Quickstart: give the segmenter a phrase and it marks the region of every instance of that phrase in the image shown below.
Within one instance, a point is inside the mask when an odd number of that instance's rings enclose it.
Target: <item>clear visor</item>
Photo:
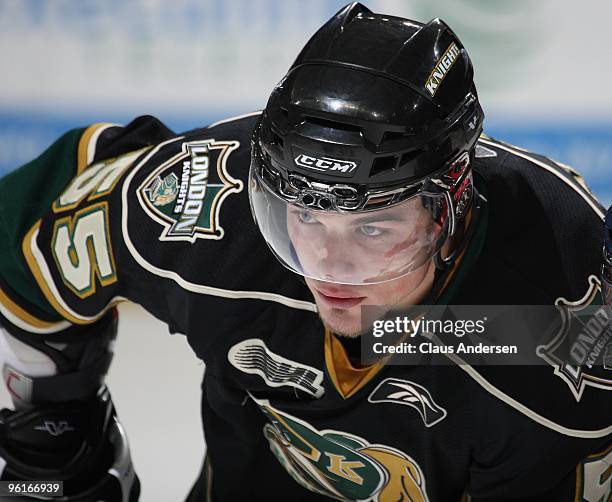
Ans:
[[[392,206],[368,211],[346,212],[315,210],[296,204],[288,202],[277,195],[262,181],[253,166],[250,171],[249,188],[252,209],[259,228],[269,246],[284,266],[301,275],[317,280],[334,283],[358,285],[381,283],[399,278],[419,268],[432,258],[445,241],[448,210],[446,199],[442,194],[427,194],[422,192]]]

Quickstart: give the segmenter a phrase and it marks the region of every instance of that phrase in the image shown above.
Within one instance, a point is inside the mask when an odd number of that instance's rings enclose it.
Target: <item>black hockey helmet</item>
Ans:
[[[482,129],[483,115],[474,86],[472,64],[463,46],[449,27],[438,18],[424,24],[397,17],[375,14],[359,3],[353,3],[342,9],[310,39],[286,75],[273,91],[253,136],[250,192],[253,212],[264,237],[281,262],[298,273],[322,280],[358,284],[388,281],[410,272],[430,259],[454,231],[457,219],[462,217],[472,195],[470,158]],[[360,230],[367,238],[368,260],[378,261],[377,269],[349,272],[340,274],[314,265],[319,258],[304,256],[296,242],[297,238],[309,240],[312,246],[322,249],[321,232],[328,233],[341,216],[349,227],[363,222],[363,212],[372,213],[367,221],[389,221],[382,218],[390,214],[395,220],[401,207],[414,214],[403,222],[403,234],[391,236],[381,227]],[[381,244],[381,235],[389,239],[385,246]]]

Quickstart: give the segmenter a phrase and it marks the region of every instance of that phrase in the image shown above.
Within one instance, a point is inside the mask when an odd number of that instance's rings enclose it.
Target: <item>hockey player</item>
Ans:
[[[116,330],[115,304],[127,299],[139,303],[185,338],[207,367],[203,385],[202,413],[208,450],[201,474],[188,500],[299,500],[454,501],[467,494],[474,500],[610,501],[611,374],[602,363],[607,330],[581,349],[602,352],[589,367],[545,353],[541,365],[497,367],[460,364],[409,366],[358,362],[355,343],[364,330],[360,312],[370,304],[391,311],[418,305],[571,305],[576,311],[600,300],[601,232],[603,211],[573,169],[482,135],[483,118],[467,53],[455,34],[439,19],[425,24],[373,13],[359,4],[350,4],[313,35],[262,111],[177,135],[149,116],[122,127],[103,123],[67,133],[38,158],[0,181],[0,301],[3,374],[17,410],[1,412],[0,465],[3,480],[64,479],[65,501],[137,501],[139,488],[121,427],[103,382]]]

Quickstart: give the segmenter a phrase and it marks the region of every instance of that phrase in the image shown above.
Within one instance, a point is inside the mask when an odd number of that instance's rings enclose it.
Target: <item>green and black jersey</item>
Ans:
[[[597,364],[570,379],[554,361],[534,367],[486,367],[462,365],[353,367],[344,345],[320,323],[313,298],[302,279],[284,268],[271,253],[251,217],[248,195],[251,132],[258,118],[256,113],[178,135],[152,117],[141,117],[125,127],[102,123],[67,133],[38,158],[0,180],[0,311],[2,322],[10,331],[31,333],[55,341],[95,321],[120,301],[134,301],[168,324],[170,331],[184,334],[196,354],[206,363],[202,409],[208,451],[205,466],[189,500],[295,500],[452,501],[467,493],[475,500],[606,501],[610,499],[612,371]],[[461,305],[553,305],[561,301],[578,307],[597,301],[602,210],[575,172],[544,157],[483,137],[474,163],[475,183],[486,199],[476,219],[474,235],[437,302]]]

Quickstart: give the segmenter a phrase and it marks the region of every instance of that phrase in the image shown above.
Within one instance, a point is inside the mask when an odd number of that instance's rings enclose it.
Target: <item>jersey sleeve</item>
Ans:
[[[32,333],[45,334],[61,331],[74,324],[87,324],[100,318],[112,303],[111,296],[116,295],[118,282],[116,256],[119,248],[113,247],[110,223],[113,194],[134,161],[159,142],[175,135],[154,117],[139,117],[125,127],[108,123],[100,123],[70,131],[57,140],[39,157],[0,179],[0,311],[4,324]],[[79,299],[89,299],[97,305],[88,315],[80,315],[69,295]]]
[[[69,133],[36,160],[0,180],[0,231],[4,248],[0,265],[1,286],[0,313],[12,324],[31,333],[54,333],[70,325],[87,325],[99,319],[110,308],[126,299],[135,302],[169,325],[170,332],[200,333],[204,318],[218,318],[207,330],[219,335],[235,328],[237,310],[242,321],[256,318],[267,301],[313,310],[304,285],[276,261],[251,218],[247,187],[250,162],[250,134],[258,117],[253,113],[245,118],[176,135],[152,117],[139,118],[126,127],[99,125]]]

